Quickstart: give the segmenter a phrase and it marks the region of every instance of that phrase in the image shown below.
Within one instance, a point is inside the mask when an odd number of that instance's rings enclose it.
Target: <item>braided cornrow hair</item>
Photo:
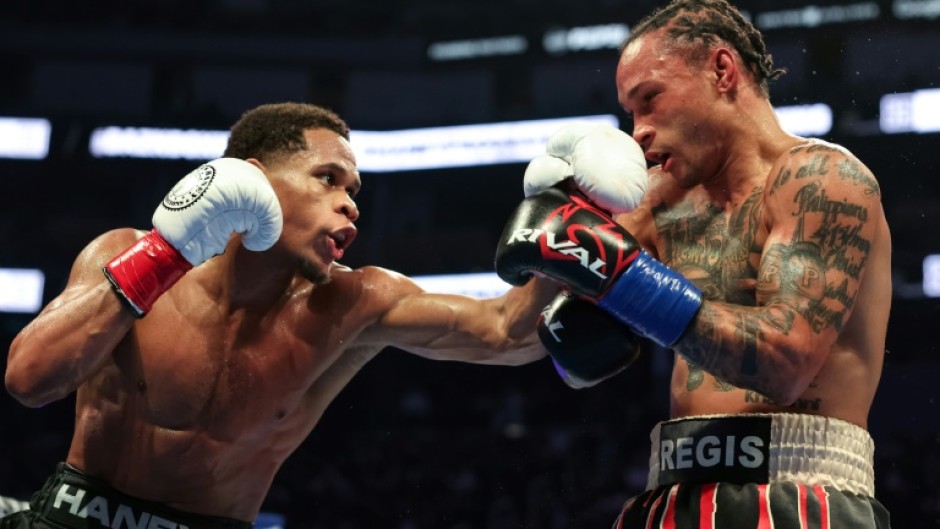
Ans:
[[[621,48],[621,52],[632,42],[644,34],[668,26],[667,34],[675,42],[681,44],[683,40],[688,43],[701,42],[702,46],[701,53],[694,58],[703,58],[706,51],[720,40],[730,44],[740,55],[751,72],[764,95],[769,98],[769,81],[776,79],[787,71],[782,68],[774,68],[772,58],[767,51],[762,35],[751,23],[744,19],[739,11],[725,0],[674,0],[668,4],[657,9],[631,29],[630,35]]]

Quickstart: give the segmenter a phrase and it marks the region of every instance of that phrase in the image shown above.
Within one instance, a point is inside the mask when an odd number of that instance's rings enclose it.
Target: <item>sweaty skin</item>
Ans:
[[[797,412],[839,418],[864,427],[883,366],[885,337],[891,298],[890,237],[880,199],[880,187],[869,170],[846,149],[821,141],[793,136],[781,130],[768,100],[762,96],[735,51],[718,45],[703,65],[690,65],[660,43],[661,30],[641,36],[623,51],[618,67],[617,84],[621,105],[634,117],[634,136],[652,163],[650,189],[638,209],[617,219],[659,260],[691,279],[702,291],[706,300],[690,328],[677,345],[671,385],[671,416],[757,412]]]
[[[254,521],[277,470],[316,425],[328,404],[356,373],[386,346],[395,346],[427,358],[510,365],[530,362],[545,356],[534,331],[539,311],[557,293],[557,287],[536,281],[492,301],[426,293],[405,276],[374,266],[354,270],[336,263],[354,236],[353,224],[359,214],[353,199],[360,183],[351,149],[343,137],[322,128],[306,131],[309,149],[266,165],[249,159],[264,170],[278,195],[284,214],[284,232],[273,249],[258,254],[244,249],[235,235],[224,253],[193,269],[156,302],[151,312],[138,321],[121,305],[100,271],[106,262],[144,234],[138,230],[122,229],[106,233],[87,246],[75,261],[67,286],[12,343],[6,375],[7,388],[24,404],[37,407],[77,391],[75,430],[67,462],[129,494],[189,512]]]

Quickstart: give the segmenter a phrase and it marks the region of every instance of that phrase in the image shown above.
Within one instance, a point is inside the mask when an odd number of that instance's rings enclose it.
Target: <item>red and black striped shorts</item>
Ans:
[[[799,414],[743,414],[688,417],[659,423],[651,434],[650,474],[645,492],[628,501],[614,525],[614,529],[886,529],[890,528],[888,511],[874,498],[873,442],[867,431],[855,425],[837,419]]]
[[[890,527],[888,513],[878,501],[862,494],[841,492],[822,485],[809,486],[790,482],[777,482],[770,484],[744,484],[722,483],[690,484],[676,483],[648,491],[628,501],[614,526],[617,529],[886,529]]]

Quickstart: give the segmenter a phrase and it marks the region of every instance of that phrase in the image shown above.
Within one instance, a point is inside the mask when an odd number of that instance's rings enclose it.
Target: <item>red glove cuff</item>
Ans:
[[[192,266],[177,249],[172,246],[154,229],[108,263],[103,270],[105,275],[120,298],[136,317],[143,317],[151,308],[156,299],[180,279]]]

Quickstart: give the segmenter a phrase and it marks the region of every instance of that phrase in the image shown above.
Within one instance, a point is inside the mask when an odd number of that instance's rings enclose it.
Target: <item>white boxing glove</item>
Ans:
[[[141,317],[150,311],[155,301],[193,267],[224,251],[233,232],[243,234],[242,244],[250,250],[261,251],[272,247],[280,236],[283,225],[283,216],[276,194],[262,171],[246,161],[233,158],[221,158],[202,165],[188,174],[175,185],[156,210],[152,218],[154,229],[129,248],[108,262],[103,271],[118,296],[136,317]]]
[[[524,181],[524,192],[527,197],[551,186],[571,175],[577,186],[592,202],[616,215],[634,210],[645,195],[649,181],[646,161],[642,148],[626,133],[608,125],[583,122],[575,122],[561,128],[550,137],[546,147],[547,153],[532,160],[526,170]]]
[[[223,252],[233,232],[243,234],[242,244],[249,250],[262,251],[271,247],[279,239],[283,225],[282,211],[274,191],[263,172],[255,166],[243,160],[234,158],[220,158],[202,165],[188,174],[175,185],[155,211],[152,220],[155,229],[194,266]]]

